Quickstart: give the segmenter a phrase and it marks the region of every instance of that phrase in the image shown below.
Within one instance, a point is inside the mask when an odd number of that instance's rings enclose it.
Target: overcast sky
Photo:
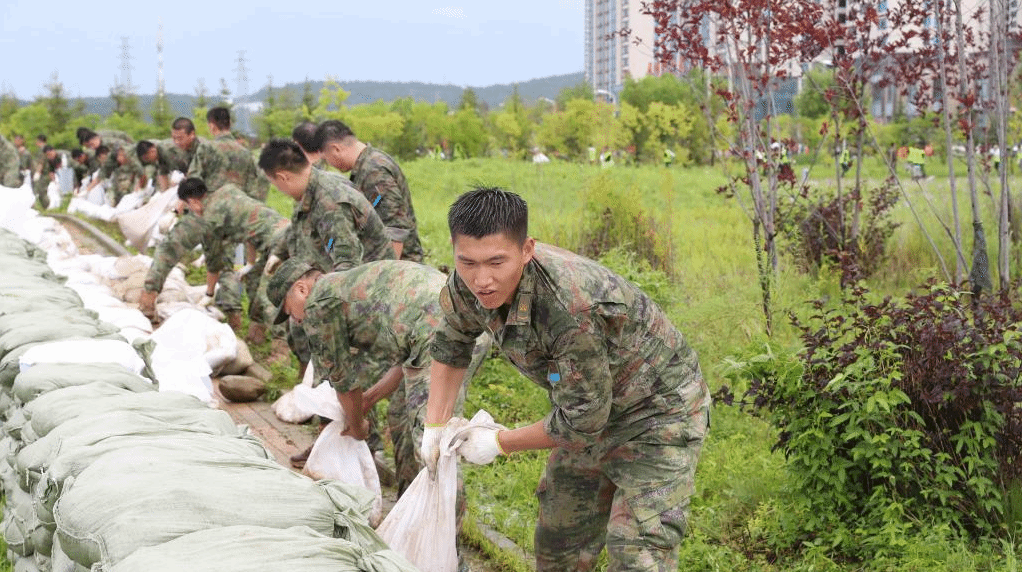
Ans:
[[[155,93],[157,84],[157,35],[162,18],[164,75],[167,92],[193,94],[201,77],[210,95],[219,92],[222,77],[234,94],[238,93],[238,53],[243,50],[249,94],[258,91],[272,75],[274,85],[333,77],[343,80],[416,81],[477,87],[582,71],[583,66],[584,0],[522,0],[515,2],[480,0],[400,0],[309,2],[249,0],[235,3],[190,0],[110,2],[51,0],[3,0],[0,4],[0,88],[27,100],[41,94],[55,71],[69,96],[108,96],[111,88],[121,77],[122,36],[128,39],[131,57],[131,81],[137,93]]]

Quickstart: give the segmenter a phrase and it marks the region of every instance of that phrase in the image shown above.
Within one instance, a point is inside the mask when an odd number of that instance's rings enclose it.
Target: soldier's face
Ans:
[[[270,182],[281,192],[297,201],[302,199],[307,181],[303,181],[302,178],[291,172],[285,170],[281,170],[274,173],[268,171],[264,171]]]
[[[304,319],[305,315],[305,303],[309,290],[300,279],[290,288],[284,300],[284,310],[289,315],[291,320],[297,323],[301,323]]]
[[[350,171],[352,167],[344,159],[341,145],[335,142],[324,145],[323,152],[323,158],[332,166],[343,172]]]
[[[143,155],[142,160],[144,163],[151,164],[156,163],[158,159],[158,151],[156,147],[152,147]]]
[[[190,147],[196,136],[194,132],[189,133],[183,129],[172,129],[172,139],[174,144],[179,148],[183,150],[186,150]]]
[[[502,233],[478,238],[460,235],[452,239],[456,271],[460,278],[472,291],[482,306],[488,309],[495,309],[510,302],[515,294],[525,266],[533,258],[535,242],[531,236],[522,244]]]

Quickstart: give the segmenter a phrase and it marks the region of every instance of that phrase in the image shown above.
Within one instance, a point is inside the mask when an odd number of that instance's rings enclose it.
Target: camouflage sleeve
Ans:
[[[603,337],[589,317],[582,317],[577,327],[572,327],[559,334],[552,346],[554,350],[548,371],[549,393],[553,408],[544,420],[544,429],[562,447],[577,449],[594,443],[607,424],[611,409],[614,380],[609,368],[609,361]]]
[[[173,226],[165,239],[156,246],[152,264],[146,276],[144,286],[146,291],[160,292],[167,277],[174,266],[183,258],[186,253],[202,242],[204,232],[196,216],[188,214],[179,218],[177,223]]]
[[[257,175],[254,184],[255,191],[252,196],[258,200],[265,202],[268,195],[270,183],[268,179],[262,171],[257,169]]]
[[[366,198],[371,202],[386,228],[386,235],[393,242],[404,242],[415,227],[414,221],[411,217],[402,191],[397,182],[390,173],[382,169],[377,169],[364,182],[365,189],[369,191]]]
[[[456,288],[452,294],[452,282],[458,279],[453,274],[447,285],[443,287],[440,293],[440,303],[443,313],[443,319],[434,334],[430,347],[430,352],[434,360],[456,368],[467,368],[471,361],[476,339],[483,331],[482,326],[470,318],[471,310],[465,299],[457,294]]]
[[[354,219],[353,207],[345,202],[328,209],[324,209],[316,221],[319,233],[326,243],[324,247],[327,255],[331,262],[332,268],[328,271],[337,271],[346,270],[358,265],[362,262],[363,248]]]
[[[117,169],[119,165],[116,158],[117,156],[117,149],[111,148],[110,152],[103,164],[101,166],[101,178],[106,179],[112,175],[113,171]]]
[[[308,336],[312,363],[318,381],[326,379],[336,391],[345,392],[360,386],[355,379],[350,368],[350,360],[354,357],[349,350],[347,339],[348,334],[340,299],[310,295],[306,308],[307,313],[302,325]]]

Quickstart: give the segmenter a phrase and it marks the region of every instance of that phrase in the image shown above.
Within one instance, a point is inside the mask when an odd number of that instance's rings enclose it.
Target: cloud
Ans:
[[[436,8],[431,12],[435,15],[440,15],[452,18],[465,18],[465,15],[463,9],[459,7],[446,7],[442,8]]]

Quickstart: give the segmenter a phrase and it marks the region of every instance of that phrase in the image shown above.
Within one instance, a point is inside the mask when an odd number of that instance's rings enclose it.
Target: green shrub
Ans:
[[[932,284],[898,302],[889,298],[876,302],[863,287],[851,289],[837,309],[826,309],[818,302],[809,318],[795,321],[805,347],[797,355],[769,353],[735,361],[725,374],[742,396],[741,405],[770,421],[780,432],[776,446],[784,451],[795,490],[794,524],[806,542],[827,546],[854,558],[902,555],[909,538],[937,523],[946,523],[952,533],[971,538],[989,538],[1005,534],[1005,484],[1019,477],[1022,434],[1019,381],[1022,358],[1022,310],[1006,296],[982,300],[972,309],[970,297],[949,286]],[[726,385],[717,396],[731,404],[735,389]]]

